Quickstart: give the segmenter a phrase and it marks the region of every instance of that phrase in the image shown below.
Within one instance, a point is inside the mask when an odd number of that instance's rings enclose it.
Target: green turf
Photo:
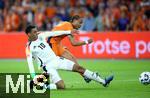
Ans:
[[[78,74],[70,72],[63,71],[59,71],[60,74],[64,80],[66,85],[66,90],[55,90],[51,91],[51,98],[150,98],[150,85],[146,86],[139,83],[138,78],[141,72],[146,71],[150,71],[150,60],[79,60],[79,63],[83,66],[91,70],[99,72],[101,76],[106,76],[112,73],[115,75],[115,78],[109,86],[110,87],[105,88],[101,85],[93,81],[90,83],[89,84],[85,83],[83,79]],[[23,72],[28,72],[28,69],[26,61],[22,60],[0,60],[0,71],[1,73],[5,73],[10,72],[10,73]]]

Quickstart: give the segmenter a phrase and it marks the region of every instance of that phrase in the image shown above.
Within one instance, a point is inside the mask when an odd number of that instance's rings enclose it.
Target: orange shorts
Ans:
[[[56,43],[52,43],[54,44],[51,44],[52,49],[57,56],[62,56],[63,52],[67,49],[65,47]]]

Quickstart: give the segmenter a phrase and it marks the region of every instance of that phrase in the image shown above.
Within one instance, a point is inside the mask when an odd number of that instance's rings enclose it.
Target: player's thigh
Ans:
[[[68,70],[72,71],[73,67],[75,64],[74,62],[65,58],[61,57],[59,57],[59,61],[57,62],[59,62],[58,67],[58,69]]]
[[[56,83],[60,81],[61,80],[62,80],[56,68],[52,67],[50,67],[46,66],[46,69],[47,71],[50,75],[50,81],[51,79],[52,83]]]
[[[65,50],[61,56],[72,61],[77,64],[78,64],[78,63],[74,55],[72,54],[71,53],[69,50],[65,49]]]

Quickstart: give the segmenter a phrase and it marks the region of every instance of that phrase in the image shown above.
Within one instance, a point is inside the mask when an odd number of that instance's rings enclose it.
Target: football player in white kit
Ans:
[[[51,31],[46,31],[40,34],[36,26],[32,25],[28,25],[25,31],[28,37],[28,41],[26,49],[26,53],[27,59],[28,64],[31,75],[34,79],[35,75],[35,72],[33,64],[33,59],[35,59],[39,64],[40,62],[40,67],[42,67],[43,71],[46,71],[51,77],[52,83],[54,83],[52,87],[55,88],[60,89],[64,89],[65,87],[64,81],[62,80],[57,71],[59,69],[61,69],[75,72],[79,73],[88,78],[97,82],[101,84],[105,87],[112,81],[114,76],[112,75],[107,78],[103,79],[98,75],[98,73],[90,71],[91,70],[86,69],[81,66],[78,65],[71,61],[64,58],[59,57],[55,55],[55,54],[52,50],[48,43],[47,44],[46,38],[52,36],[67,35],[76,33],[77,31],[74,30],[70,31],[55,31],[49,32]],[[50,88],[51,90],[51,87]]]

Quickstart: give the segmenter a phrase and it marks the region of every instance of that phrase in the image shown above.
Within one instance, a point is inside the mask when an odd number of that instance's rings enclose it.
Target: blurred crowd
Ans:
[[[23,31],[28,24],[35,24],[42,30],[50,30],[56,25],[60,22],[65,21],[69,21],[70,17],[74,15],[80,15],[83,19],[83,24],[81,28],[80,29],[84,31],[150,31],[150,0],[0,0],[0,31],[5,31],[9,32],[12,31]]]

